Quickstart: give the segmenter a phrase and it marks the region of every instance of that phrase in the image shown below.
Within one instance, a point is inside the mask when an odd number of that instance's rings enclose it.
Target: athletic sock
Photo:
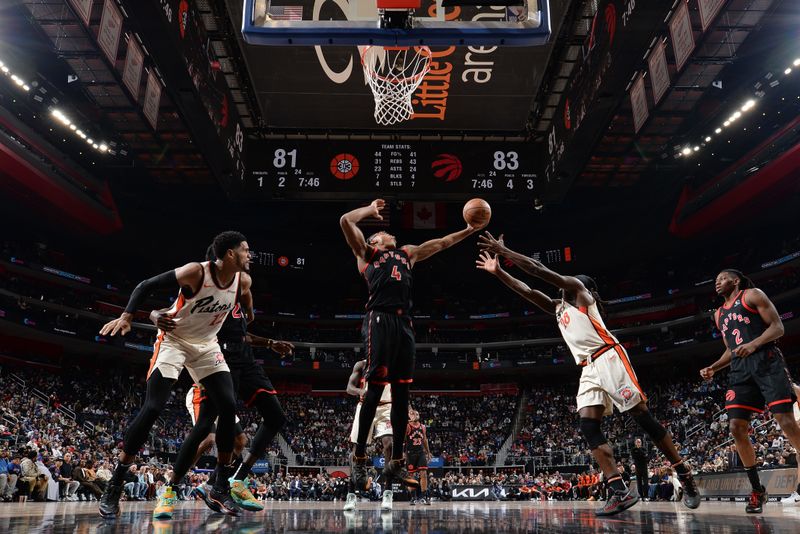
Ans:
[[[675,464],[672,464],[672,466],[679,475],[687,475],[691,473],[689,469],[685,464],[683,460]]]
[[[124,478],[132,464],[132,463],[125,464],[121,462],[118,462],[115,467],[111,479],[109,480],[109,484],[115,486],[122,486],[124,482]]]
[[[759,492],[763,490],[758,473],[756,465],[746,468],[745,468],[748,478],[754,491],[759,491]]]
[[[627,488],[621,476],[618,476],[613,478],[608,481],[608,486],[616,492],[626,492]]]

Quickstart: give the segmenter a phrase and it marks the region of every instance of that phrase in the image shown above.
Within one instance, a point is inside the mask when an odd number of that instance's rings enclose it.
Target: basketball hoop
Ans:
[[[361,58],[366,79],[372,91],[375,101],[374,117],[377,123],[383,125],[390,125],[410,119],[413,113],[412,96],[430,69],[431,51],[427,46],[401,47],[365,46],[362,51]]]

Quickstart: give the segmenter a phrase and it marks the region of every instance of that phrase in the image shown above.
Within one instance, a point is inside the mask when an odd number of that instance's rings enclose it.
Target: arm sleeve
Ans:
[[[177,277],[174,270],[169,271],[140,282],[133,291],[124,312],[132,314],[136,312],[140,305],[150,294],[154,289],[164,287],[177,286]]]

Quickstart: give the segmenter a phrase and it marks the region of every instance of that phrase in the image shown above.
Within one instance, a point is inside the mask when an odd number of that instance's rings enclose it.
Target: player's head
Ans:
[[[249,247],[245,236],[239,232],[233,231],[226,231],[217,235],[212,242],[213,252],[217,260],[221,260],[234,266],[240,271],[249,272],[249,265],[251,258]]]
[[[380,231],[371,235],[366,241],[368,245],[374,247],[379,250],[389,250],[397,248],[397,242],[396,237],[384,231]]]
[[[418,422],[419,420],[419,412],[413,408],[409,406],[409,420],[412,422]]]
[[[716,276],[715,287],[716,293],[721,296],[726,297],[741,290],[754,287],[752,281],[740,271],[735,269],[724,269]]]

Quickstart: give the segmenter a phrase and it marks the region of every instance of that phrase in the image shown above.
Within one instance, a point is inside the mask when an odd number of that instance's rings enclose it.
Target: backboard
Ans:
[[[549,0],[494,0],[499,6],[491,15],[472,18],[462,17],[462,10],[457,0],[445,0],[447,7],[443,7],[442,0],[437,0],[435,9],[419,9],[419,0],[367,0],[315,0],[312,5],[284,0],[244,0],[242,32],[246,42],[253,45],[279,46],[301,45],[462,46],[533,46],[545,44],[549,38],[551,30]],[[471,5],[475,2],[464,0],[464,4]],[[485,4],[494,6],[491,0]]]

